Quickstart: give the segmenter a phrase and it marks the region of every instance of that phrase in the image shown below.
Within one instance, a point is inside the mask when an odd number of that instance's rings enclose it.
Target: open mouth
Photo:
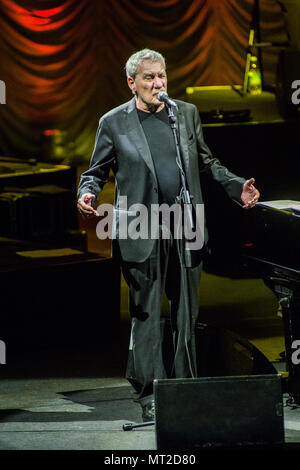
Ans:
[[[152,96],[157,96],[160,92],[165,91],[163,92],[167,91],[165,89],[161,89],[156,92],[152,94],[154,95]]]

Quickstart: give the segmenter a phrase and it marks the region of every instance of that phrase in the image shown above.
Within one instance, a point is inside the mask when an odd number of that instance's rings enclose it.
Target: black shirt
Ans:
[[[176,150],[174,138],[170,124],[168,115],[165,106],[160,112],[152,113],[148,113],[137,109],[138,115],[146,137],[151,153],[157,177],[159,189],[159,203],[165,203],[172,205],[175,201],[176,196],[178,196],[180,191],[180,176],[179,169],[176,162]]]

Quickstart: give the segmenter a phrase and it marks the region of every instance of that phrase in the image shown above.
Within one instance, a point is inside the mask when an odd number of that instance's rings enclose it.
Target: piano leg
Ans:
[[[285,340],[286,360],[288,376],[283,391],[288,393],[293,399],[296,405],[300,405],[300,357],[297,361],[297,356],[292,352],[295,352],[295,347],[293,347],[295,341],[300,341],[300,283],[293,283],[291,280],[282,278],[271,277],[265,280],[265,284],[274,292],[277,297],[282,308],[282,315],[284,326]]]

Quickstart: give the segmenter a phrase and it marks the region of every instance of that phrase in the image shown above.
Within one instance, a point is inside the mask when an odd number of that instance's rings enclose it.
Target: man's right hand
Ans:
[[[95,217],[99,217],[99,213],[92,207],[92,203],[95,198],[95,195],[90,193],[86,193],[81,196],[81,197],[77,202],[77,206],[79,213],[83,216],[87,218]]]

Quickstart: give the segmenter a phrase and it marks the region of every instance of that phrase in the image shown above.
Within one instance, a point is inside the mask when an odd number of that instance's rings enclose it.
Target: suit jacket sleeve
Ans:
[[[109,127],[105,119],[101,117],[96,136],[94,149],[92,155],[89,169],[82,173],[78,187],[78,198],[80,198],[83,194],[88,192],[94,194],[97,198],[99,193],[100,193],[108,179],[110,170],[115,165],[115,153],[113,139],[110,133]]]
[[[197,108],[194,106],[194,120],[197,139],[198,150],[198,154],[200,158],[200,173],[202,172],[209,173],[212,178],[217,182],[220,183],[230,198],[243,205],[243,203],[240,197],[242,192],[242,187],[246,180],[230,172],[226,167],[222,165],[218,159],[213,157],[210,150],[204,141],[202,128],[199,114]]]

